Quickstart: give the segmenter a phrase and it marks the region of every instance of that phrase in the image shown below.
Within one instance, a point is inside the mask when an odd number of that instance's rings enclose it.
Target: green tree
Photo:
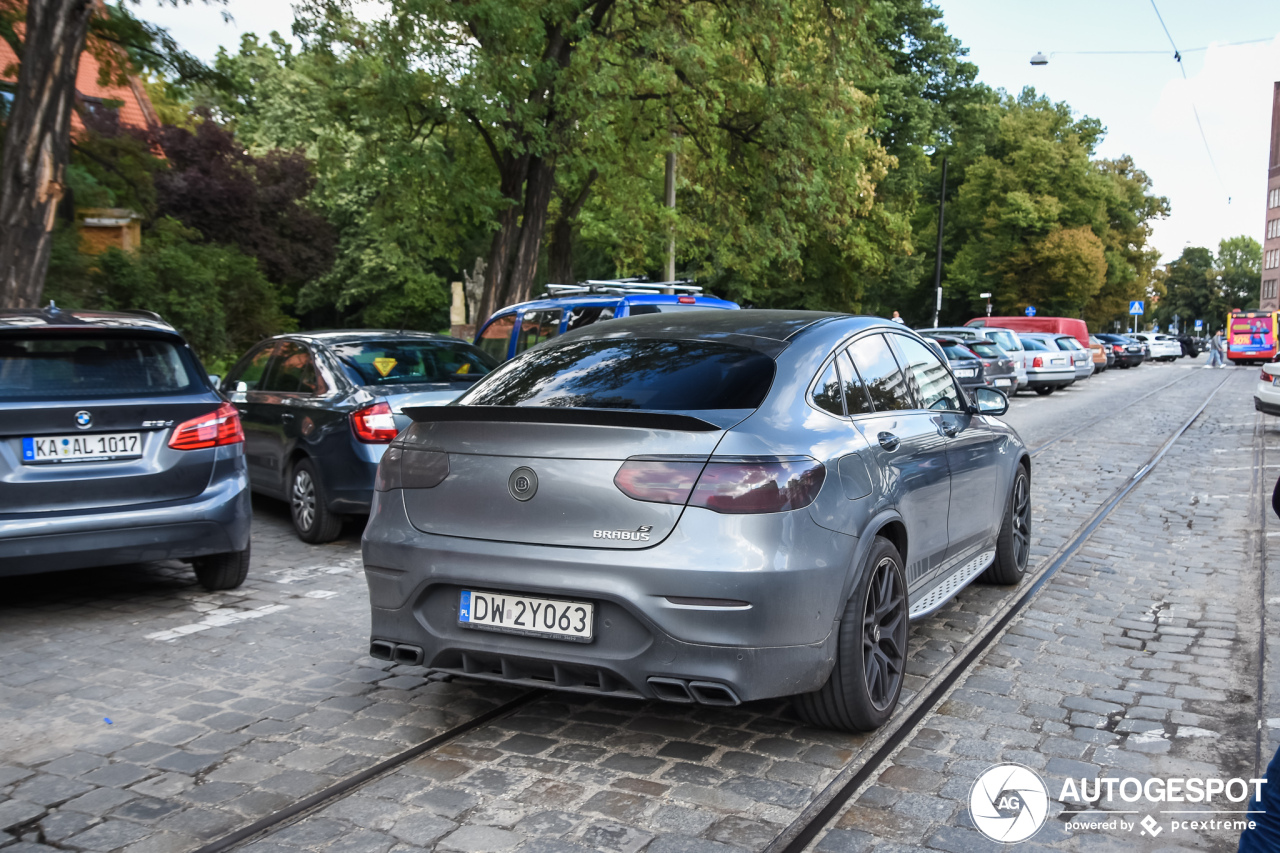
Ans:
[[[1149,307],[1151,320],[1166,326],[1175,313],[1183,321],[1193,324],[1195,319],[1204,319],[1207,330],[1221,328],[1229,309],[1216,280],[1214,255],[1209,249],[1201,247],[1185,247],[1179,258],[1167,264],[1162,283],[1164,292],[1156,305]]]
[[[982,307],[979,292],[993,292],[996,313],[1018,313],[1031,304],[1042,314],[1088,318],[1095,325],[1105,325],[1128,298],[1140,298],[1149,284],[1154,256],[1147,242],[1150,219],[1168,214],[1167,200],[1150,195],[1150,181],[1127,157],[1116,161],[1094,160],[1093,155],[1104,131],[1099,121],[1086,117],[1076,119],[1065,103],[1053,103],[1027,88],[1017,97],[1006,96],[1000,104],[987,108],[996,115],[988,135],[970,141],[982,151],[967,168],[950,218],[960,247],[948,268],[948,283],[974,313]]]

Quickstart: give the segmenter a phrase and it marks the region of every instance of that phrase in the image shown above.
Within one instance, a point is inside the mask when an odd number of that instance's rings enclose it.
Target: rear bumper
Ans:
[[[1054,370],[1040,369],[1033,369],[1028,370],[1028,380],[1027,387],[1033,389],[1044,387],[1058,388],[1068,385],[1075,381],[1077,377],[1074,368],[1067,368]]]
[[[247,478],[242,455],[232,472],[216,481],[197,498],[156,507],[125,508],[113,511],[43,517],[0,518],[0,576],[7,576],[167,559],[180,559],[242,550],[249,545],[252,512]]]
[[[653,548],[626,550],[567,548],[472,540],[422,533],[409,524],[400,492],[379,493],[362,543],[371,606],[373,651],[408,647],[402,660],[409,661],[421,650],[421,663],[428,668],[499,681],[599,694],[672,699],[675,683],[703,682],[721,686],[718,695],[743,701],[808,692],[824,683],[833,661],[835,620],[840,617],[858,539],[819,527],[805,510],[766,516],[720,516],[705,510],[687,510],[673,534]],[[582,643],[477,630],[458,625],[459,592],[465,588],[592,602],[596,609],[593,641]],[[746,601],[746,606],[730,607],[670,602],[669,597]],[[735,533],[744,540],[741,547],[716,547]]]

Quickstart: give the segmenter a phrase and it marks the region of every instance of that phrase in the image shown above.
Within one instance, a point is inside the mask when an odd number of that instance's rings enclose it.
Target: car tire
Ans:
[[[1055,389],[1051,386],[1039,386],[1034,389],[1037,394],[1042,396],[1046,396],[1052,394]]]
[[[300,459],[290,470],[288,496],[292,521],[297,534],[302,541],[314,544],[329,542],[336,538],[341,531],[342,517],[329,509],[323,486],[310,459]]]
[[[250,547],[241,551],[202,556],[194,559],[192,563],[197,580],[206,590],[213,591],[234,589],[240,586],[247,576],[250,559]]]
[[[1018,465],[1001,525],[996,541],[996,554],[993,564],[979,577],[984,583],[1011,585],[1017,584],[1025,574],[1029,558],[1031,521],[1029,473],[1023,465]]]
[[[873,731],[890,719],[897,705],[905,673],[909,614],[906,583],[901,557],[894,545],[878,536],[867,559],[867,567],[845,607],[839,628],[835,663],[826,683],[816,691],[795,697],[794,704],[798,715],[807,723],[816,727],[854,732]]]

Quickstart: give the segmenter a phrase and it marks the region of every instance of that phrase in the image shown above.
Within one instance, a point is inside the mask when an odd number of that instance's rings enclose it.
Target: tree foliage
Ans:
[[[1251,310],[1257,309],[1261,283],[1262,247],[1254,238],[1243,235],[1220,241],[1217,256],[1207,247],[1186,247],[1179,258],[1169,263],[1161,280],[1157,302],[1152,313],[1152,320],[1166,328],[1176,313],[1181,328],[1191,328],[1196,319],[1203,319],[1207,333],[1224,326],[1226,319],[1232,309]]]

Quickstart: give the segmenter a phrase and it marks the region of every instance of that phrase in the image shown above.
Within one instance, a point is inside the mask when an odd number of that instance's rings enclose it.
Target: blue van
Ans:
[[[620,279],[616,280],[589,280],[580,285],[548,284],[543,298],[506,307],[496,311],[479,330],[474,341],[476,346],[500,361],[504,361],[534,346],[573,329],[610,319],[647,314],[709,309],[737,310],[740,306],[733,302],[702,294],[702,288],[685,282],[647,282],[642,279]]]

